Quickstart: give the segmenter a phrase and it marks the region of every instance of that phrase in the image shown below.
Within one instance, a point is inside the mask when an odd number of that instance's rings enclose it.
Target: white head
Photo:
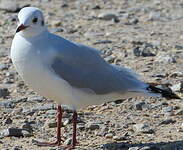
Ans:
[[[46,27],[44,23],[44,18],[42,13],[41,10],[35,7],[24,7],[26,8],[22,8],[18,14],[18,19],[19,21],[18,26],[16,32],[18,34],[20,34],[25,37],[32,37],[36,36],[40,34],[47,29],[46,28]]]

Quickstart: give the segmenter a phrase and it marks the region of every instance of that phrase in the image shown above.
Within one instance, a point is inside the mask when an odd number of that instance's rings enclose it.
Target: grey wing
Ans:
[[[99,54],[92,50],[88,47],[81,45],[75,45],[75,51],[73,51],[72,55],[70,55],[67,57],[55,57],[52,62],[51,67],[54,72],[69,83],[71,85],[77,88],[86,89],[87,89],[91,90],[97,94],[106,94],[116,92],[120,92],[122,93],[127,91],[139,87],[142,82],[140,81],[133,75],[130,72],[123,68],[113,66],[107,63],[101,58]],[[67,49],[67,53],[68,53],[70,49]],[[75,58],[73,54],[74,52],[76,56]],[[82,49],[82,53],[80,53],[81,48]],[[79,54],[81,54],[79,58],[78,57]],[[79,49],[78,51],[77,53],[77,49]]]

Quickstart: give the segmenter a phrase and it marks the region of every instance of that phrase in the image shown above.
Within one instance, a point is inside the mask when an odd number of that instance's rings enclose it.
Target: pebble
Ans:
[[[115,22],[119,22],[119,19],[117,15],[116,14],[116,13],[105,12],[98,15],[99,20],[100,19],[105,20],[115,20]]]
[[[64,143],[66,145],[70,145],[72,142],[72,138],[69,138],[65,140]]]
[[[111,138],[109,139],[113,138],[113,134],[111,133],[109,133],[104,136],[107,138]]]
[[[57,123],[56,123],[55,119],[48,119],[45,123],[44,127],[45,125],[45,129],[46,127],[50,128],[54,128],[57,127]]]
[[[174,56],[165,54],[161,53],[163,54],[161,54],[156,57],[156,61],[160,63],[168,64],[171,63],[176,63],[176,58]]]
[[[164,107],[162,110],[163,113],[172,112],[173,111],[173,107],[171,106],[166,106],[168,107]]]
[[[22,5],[24,6],[20,6],[15,2],[17,1],[12,1],[9,0],[5,1],[1,1],[0,6],[0,10],[5,10],[7,12],[13,12],[11,13],[19,12],[21,8],[30,6],[30,4]]]
[[[4,122],[4,124],[10,124],[14,121],[12,119],[8,117]]]
[[[2,64],[1,62],[0,67],[0,69],[1,71],[6,70],[8,69],[8,65],[6,64]]]
[[[63,127],[64,126],[68,125],[71,121],[70,121],[67,117],[63,123]]]
[[[10,92],[9,91],[7,88],[0,88],[0,98],[4,98],[9,95]]]
[[[101,127],[97,124],[93,123],[87,123],[86,126],[87,129],[91,130],[95,130],[100,128]]]
[[[127,150],[140,150],[140,147],[131,147]]]
[[[144,105],[145,105],[145,102],[138,102],[134,104],[134,108],[137,110],[142,110]]]
[[[9,128],[4,130],[3,129],[0,133],[0,136],[1,138],[6,137],[12,137],[10,136],[21,137],[22,136],[27,137],[31,136],[30,132],[28,132],[28,131],[24,129],[14,128]]]
[[[98,41],[92,44],[95,44],[93,45],[101,44],[105,44],[112,43],[112,41],[110,40],[102,40]]]
[[[170,77],[175,77],[173,78],[178,77],[183,77],[183,72],[181,72],[175,71],[177,72],[173,72],[171,75],[170,73]]]
[[[34,108],[33,107],[33,111],[44,111],[54,109],[54,105],[52,104],[46,104],[44,105],[40,105]]]
[[[154,133],[154,130],[149,127],[151,126],[147,123],[139,123],[141,124],[137,124],[133,125],[133,130],[136,132],[138,132],[150,134]]]
[[[176,110],[175,115],[183,115],[183,110],[182,109],[177,111]]]
[[[156,12],[152,11],[154,12],[150,12],[148,20],[151,21],[159,21],[161,18],[161,13],[160,12]]]
[[[27,98],[27,102],[42,102],[44,99],[44,97],[40,96],[32,96],[34,97],[29,97]]]
[[[160,125],[164,125],[171,124],[172,122],[172,124],[176,122],[176,120],[170,119],[164,119],[166,120],[162,120],[159,124]]]
[[[183,81],[170,87],[173,92],[183,92]]]
[[[125,136],[113,136],[113,139],[117,141],[127,140],[127,137]]]
[[[148,43],[144,43],[143,45],[135,47],[133,50],[133,54],[138,57],[140,56],[147,57],[152,56],[156,56],[157,54],[157,49],[152,45]]]
[[[0,107],[8,108],[12,108],[16,105],[11,101],[7,100],[5,101],[0,101]]]

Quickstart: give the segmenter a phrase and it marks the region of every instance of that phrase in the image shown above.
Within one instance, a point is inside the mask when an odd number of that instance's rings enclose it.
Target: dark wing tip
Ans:
[[[162,97],[163,97],[167,99],[181,99],[178,95],[173,92],[169,87],[163,87],[159,88],[161,87],[156,87],[155,85],[149,84],[149,87],[148,85],[147,90],[154,93],[158,93],[162,95]]]

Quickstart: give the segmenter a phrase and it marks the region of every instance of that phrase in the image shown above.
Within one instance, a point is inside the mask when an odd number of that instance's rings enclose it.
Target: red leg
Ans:
[[[40,146],[56,146],[59,145],[57,146],[61,145],[61,141],[63,141],[61,138],[61,131],[62,121],[61,123],[62,119],[62,110],[61,105],[58,105],[57,110],[57,138],[56,142],[51,143],[47,142],[37,142],[37,145]]]
[[[73,134],[71,146],[70,144],[67,148],[70,149],[74,149],[77,143],[78,143],[76,137],[77,121],[77,114],[76,110],[74,110],[73,115]]]

